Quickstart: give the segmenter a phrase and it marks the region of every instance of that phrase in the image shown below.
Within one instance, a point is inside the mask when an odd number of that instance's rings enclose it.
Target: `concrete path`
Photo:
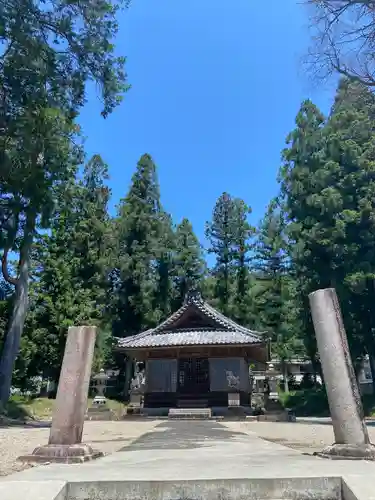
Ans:
[[[330,461],[302,454],[296,450],[261,439],[254,433],[249,432],[245,433],[239,432],[213,421],[165,421],[156,426],[153,430],[142,435],[131,444],[108,456],[88,463],[77,465],[58,465],[54,464],[32,468],[6,477],[0,480],[79,480],[101,479],[124,480],[172,480],[257,477],[280,477],[350,473],[358,471],[358,462],[346,461]],[[360,469],[364,472],[368,471],[373,478],[375,474],[375,463],[361,462]]]
[[[0,479],[0,494],[7,486],[10,492],[16,483],[32,489],[32,484],[40,486],[41,482],[50,481],[60,484],[64,482],[74,483],[111,482],[141,482],[145,484],[150,481],[166,481],[175,484],[180,481],[220,481],[277,479],[286,481],[290,479],[301,478],[312,480],[319,478],[331,479],[345,477],[354,489],[361,490],[363,496],[351,497],[369,500],[375,500],[373,481],[375,474],[375,463],[367,462],[325,460],[304,454],[296,450],[259,438],[255,432],[239,432],[233,423],[223,424],[212,421],[164,421],[115,453],[89,463],[77,465],[51,465],[35,467]],[[123,422],[125,430],[127,422]]]

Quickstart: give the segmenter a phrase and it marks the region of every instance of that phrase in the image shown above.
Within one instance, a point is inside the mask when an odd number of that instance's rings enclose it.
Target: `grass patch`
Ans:
[[[52,417],[55,401],[54,399],[31,397],[15,395],[10,398],[5,409],[5,415],[9,418],[19,420],[50,420]],[[121,412],[124,407],[123,403],[119,402],[115,400],[107,399],[107,406],[115,412]],[[89,398],[88,405],[90,408],[93,398]]]

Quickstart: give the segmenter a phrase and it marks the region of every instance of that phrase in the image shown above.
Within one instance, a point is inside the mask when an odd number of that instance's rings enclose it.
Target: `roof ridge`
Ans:
[[[183,314],[190,306],[194,306],[204,314],[218,323],[229,331],[238,331],[245,334],[258,337],[262,341],[262,335],[266,332],[259,332],[245,327],[230,319],[203,300],[200,294],[191,294],[184,303],[178,310],[157,326],[142,333],[149,335],[155,335],[160,333],[180,318]],[[188,331],[195,327],[187,328]],[[207,329],[209,327],[201,327]]]
[[[253,330],[250,329],[239,324],[233,320],[229,318],[217,310],[205,301],[204,306],[204,307],[210,311],[215,315],[221,319],[226,325],[231,327],[237,330],[237,329],[243,333],[245,333],[253,335],[260,336],[267,332],[260,332]]]

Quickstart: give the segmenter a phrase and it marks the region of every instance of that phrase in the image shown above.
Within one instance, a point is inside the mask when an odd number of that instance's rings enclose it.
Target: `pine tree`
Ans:
[[[285,388],[288,392],[288,375],[286,371],[287,363],[302,347],[297,328],[298,320],[298,308],[294,283],[288,272],[283,218],[276,201],[272,201],[267,210],[266,214],[259,227],[255,258],[257,275],[262,284],[261,288],[256,297],[256,306],[259,314],[262,329],[266,330],[272,346],[272,351],[280,360],[283,370]]]
[[[249,305],[250,272],[249,269],[249,252],[251,248],[250,239],[254,233],[255,229],[248,222],[248,217],[251,212],[251,208],[246,205],[243,200],[236,198],[234,201],[234,217],[235,227],[233,244],[234,254],[234,263],[235,271],[234,275],[235,285],[234,299],[231,306],[231,317],[241,324],[251,326],[252,322]]]
[[[216,202],[213,213],[212,221],[206,224],[206,236],[210,243],[209,253],[213,253],[217,259],[212,272],[215,279],[215,290],[214,295],[220,309],[224,314],[246,322],[246,288],[248,284],[248,261],[249,239],[253,231],[247,220],[250,209],[242,200],[232,197],[227,193],[223,193]]]
[[[331,199],[335,199],[333,214],[331,242],[332,249],[341,259],[337,262],[335,270],[337,290],[344,309],[344,319],[350,332],[349,340],[354,361],[365,352],[369,355],[371,370],[375,381],[375,308],[374,304],[375,262],[375,241],[374,237],[375,223],[373,215],[375,207],[375,167],[373,156],[375,145],[375,97],[366,87],[358,83],[343,79],[339,84],[334,104],[326,126],[327,156],[329,160],[325,167],[330,173],[330,181]]]
[[[168,317],[171,312],[172,306],[173,271],[173,255],[175,247],[175,238],[171,216],[162,210],[161,210],[158,223],[156,239],[156,284],[154,296],[154,303],[155,321],[158,323]]]
[[[202,288],[202,283],[205,273],[205,265],[202,248],[190,222],[186,217],[176,226],[175,237],[174,268],[173,275],[173,311],[182,306],[186,294],[190,287],[198,288]]]
[[[104,349],[103,335],[107,333],[106,322],[106,302],[108,293],[108,278],[109,256],[107,242],[109,217],[107,210],[110,192],[105,183],[108,178],[108,167],[97,154],[84,167],[82,180],[71,183],[68,189],[64,189],[60,194],[56,215],[53,221],[50,236],[46,235],[42,238],[35,254],[35,262],[37,279],[31,289],[30,313],[26,326],[24,347],[34,352],[31,369],[57,380],[62,360],[68,326],[91,323],[99,327],[98,343]],[[97,356],[102,359],[104,353],[97,350]],[[31,345],[37,346],[32,350]]]
[[[112,305],[113,325],[113,332],[115,336],[124,336],[137,333],[155,324],[155,313],[153,309],[156,286],[156,261],[160,231],[160,224],[161,210],[159,188],[156,171],[156,167],[150,155],[144,154],[138,162],[136,171],[132,178],[131,186],[127,195],[120,203],[118,214],[113,230],[116,235],[117,241],[115,264],[112,273],[112,294],[114,298]]]
[[[290,137],[289,148],[284,152],[285,166],[281,172],[281,185],[285,211],[290,222],[288,230],[294,247],[291,257],[301,295],[305,297],[312,291],[318,288],[335,287],[341,303],[352,356],[355,361],[367,351],[372,359],[375,355],[374,344],[375,319],[373,301],[374,264],[375,250],[373,211],[375,190],[373,153],[375,142],[375,99],[372,93],[358,83],[344,79],[340,82],[334,104],[326,121],[311,103],[304,104],[297,118],[297,127]],[[307,335],[311,336],[311,327],[305,323]],[[306,343],[311,349],[313,338]],[[375,361],[372,367],[375,377]]]
[[[228,193],[224,192],[218,199],[215,205],[213,212],[212,221],[206,223],[206,236],[209,241],[210,245],[208,252],[215,255],[216,261],[213,273],[216,279],[216,286],[215,297],[218,301],[218,306],[225,315],[229,315],[229,309],[230,291],[232,282],[234,253],[235,223],[234,221],[235,213],[233,199]]]
[[[5,211],[11,213],[11,223],[4,228],[2,247],[3,277],[15,287],[13,308],[0,361],[0,406],[4,408],[10,393],[13,367],[18,353],[28,309],[31,252],[39,226],[48,229],[55,202],[55,188],[68,180],[71,175],[72,156],[76,156],[78,129],[75,120],[86,101],[86,81],[94,81],[100,88],[103,106],[102,116],[107,116],[121,100],[122,94],[126,89],[123,58],[115,56],[113,40],[118,30],[116,19],[119,3],[103,0],[95,2],[84,2],[57,0],[46,6],[44,2],[20,2],[16,0],[1,2],[1,45],[0,86],[1,108],[0,160],[2,167],[2,184],[0,195],[7,206]],[[19,263],[16,276],[10,276],[7,267],[8,256],[13,250],[19,254]],[[4,217],[4,203],[0,203],[1,207],[0,218]]]
[[[315,337],[311,324],[307,297],[309,293],[320,287],[319,270],[324,268],[322,275],[324,281],[321,286],[330,286],[332,275],[331,255],[325,251],[325,247],[316,243],[316,238],[319,233],[315,228],[315,222],[323,216],[317,200],[325,186],[325,176],[322,170],[325,162],[325,150],[324,134],[325,118],[316,106],[310,101],[304,101],[301,106],[296,118],[296,128],[288,135],[287,140],[288,147],[282,153],[284,164],[279,173],[281,208],[285,215],[286,228],[288,239],[288,256],[291,262],[293,276],[296,281],[297,293],[303,305],[301,312],[302,330],[304,334],[304,342],[308,356],[314,365],[317,355],[317,350]],[[316,173],[322,171],[322,176]]]

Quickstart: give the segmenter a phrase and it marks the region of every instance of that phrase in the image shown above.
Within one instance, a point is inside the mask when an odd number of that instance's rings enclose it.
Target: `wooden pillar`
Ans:
[[[126,363],[125,368],[125,372],[124,393],[124,399],[126,402],[129,398],[129,396],[130,384],[133,372],[133,359],[131,355],[127,355]]]

